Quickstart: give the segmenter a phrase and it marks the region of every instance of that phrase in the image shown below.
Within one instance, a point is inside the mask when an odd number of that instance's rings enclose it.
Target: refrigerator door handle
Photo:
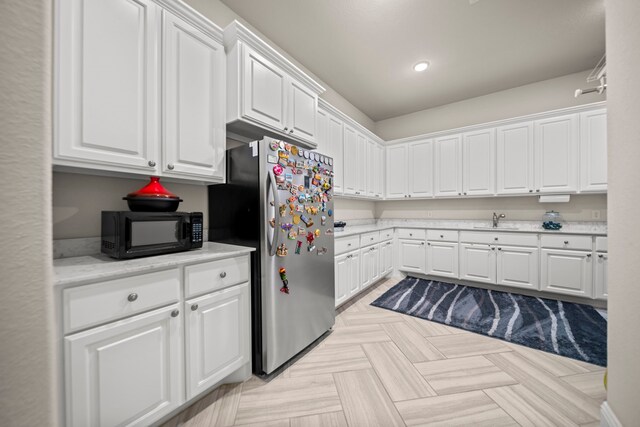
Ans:
[[[278,243],[279,230],[278,229],[281,220],[280,215],[280,205],[278,195],[278,190],[276,184],[274,175],[272,171],[269,171],[268,175],[269,179],[269,187],[267,191],[271,191],[273,193],[274,213],[275,222],[274,226],[272,242],[271,240],[270,245],[270,256],[275,256]]]

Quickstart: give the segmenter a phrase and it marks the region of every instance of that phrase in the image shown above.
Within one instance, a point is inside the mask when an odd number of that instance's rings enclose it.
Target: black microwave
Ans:
[[[164,254],[199,248],[203,247],[203,214],[199,212],[143,212],[121,211],[102,211],[101,226],[101,252],[114,258],[125,259]]]

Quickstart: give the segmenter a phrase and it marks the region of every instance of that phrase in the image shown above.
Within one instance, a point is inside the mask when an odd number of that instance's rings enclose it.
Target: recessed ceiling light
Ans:
[[[429,62],[423,61],[421,62],[419,62],[414,65],[413,68],[416,72],[421,72],[427,70],[429,66]]]

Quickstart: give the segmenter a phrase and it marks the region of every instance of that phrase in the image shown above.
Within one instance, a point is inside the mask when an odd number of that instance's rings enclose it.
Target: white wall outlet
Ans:
[[[591,213],[591,218],[594,220],[599,220],[601,219],[601,215],[600,210],[592,210]]]

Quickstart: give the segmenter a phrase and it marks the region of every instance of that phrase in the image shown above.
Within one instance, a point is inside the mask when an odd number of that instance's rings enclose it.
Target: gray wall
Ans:
[[[606,18],[608,93],[608,112],[609,234],[609,267],[608,382],[608,402],[623,426],[637,426],[640,422],[640,368],[637,361],[640,350],[640,288],[638,281],[640,270],[638,259],[640,252],[640,229],[638,225],[638,212],[640,208],[640,81],[637,74],[640,69],[640,24],[640,2],[636,0],[605,0]]]
[[[433,108],[406,115],[380,121],[376,123],[376,133],[385,140],[389,140],[487,122],[578,105],[601,101],[605,100],[605,95],[593,94],[584,95],[578,98],[573,97],[575,89],[589,87],[585,80],[590,71],[585,71],[514,88]]]
[[[0,146],[0,193],[5,197],[0,214],[2,226],[0,230],[1,287],[0,310],[3,319],[0,323],[0,426],[56,426],[56,390],[52,285],[51,202],[51,23],[52,3],[38,0],[1,1],[0,4]]]

